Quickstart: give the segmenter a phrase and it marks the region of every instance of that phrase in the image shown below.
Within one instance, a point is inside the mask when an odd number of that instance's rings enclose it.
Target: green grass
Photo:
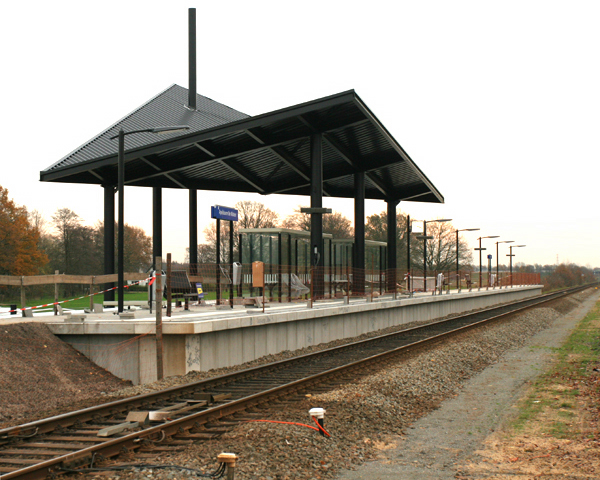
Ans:
[[[68,297],[59,297],[59,301],[68,300],[72,300],[61,304],[63,308],[75,310],[79,310],[90,307],[90,300],[89,296],[75,300],[70,299],[79,297],[83,294],[75,294]],[[54,303],[54,296],[47,296],[37,297],[31,296],[26,299],[26,306],[30,307]],[[147,291],[124,291],[124,300],[139,301],[147,300],[148,296]],[[21,309],[20,299],[14,299],[10,300],[3,300],[1,305],[7,307],[11,304],[15,304]],[[204,300],[216,300],[216,292],[210,291],[204,294]],[[104,300],[104,294],[98,294],[94,296],[94,303],[102,303]],[[223,299],[229,299],[229,292],[227,291],[222,294]],[[250,296],[250,291],[246,290],[242,292],[244,296]],[[118,292],[115,291],[115,300],[118,300]],[[233,295],[237,298],[237,292]]]
[[[575,409],[576,397],[580,395],[580,391],[576,386],[576,381],[584,379],[590,375],[588,364],[596,365],[600,348],[600,329],[591,323],[600,321],[600,301],[576,327],[568,339],[560,348],[556,349],[556,360],[552,368],[540,377],[534,384],[528,395],[520,402],[518,414],[512,425],[515,431],[523,432],[531,421],[538,420],[543,423],[543,432],[558,438],[569,438],[578,433],[573,425],[560,419],[571,419],[576,416],[575,412],[564,409]]]

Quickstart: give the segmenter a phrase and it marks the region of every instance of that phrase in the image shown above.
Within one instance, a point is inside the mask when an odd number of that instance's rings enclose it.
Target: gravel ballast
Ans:
[[[322,437],[313,430],[297,425],[252,422],[242,423],[219,438],[187,446],[182,451],[165,453],[150,461],[211,471],[216,467],[215,456],[224,451],[236,453],[239,457],[235,478],[267,480],[325,479],[454,478],[462,458],[474,449],[480,440],[493,430],[522,386],[535,372],[520,378],[516,373],[523,352],[534,352],[527,360],[528,367],[548,353],[546,348],[529,348],[539,344],[536,334],[546,331],[568,332],[580,316],[564,316],[575,308],[585,313],[598,298],[598,291],[593,291],[555,302],[551,306],[529,310],[481,331],[466,332],[412,358],[397,363],[348,385],[325,392],[309,392],[299,401],[283,402],[269,408],[254,410],[260,413],[259,419],[303,423],[311,423],[307,411],[313,407],[321,407],[327,410],[325,425],[332,438]],[[191,473],[175,469],[149,468],[141,471],[127,471],[110,474],[110,478],[135,479],[161,479],[192,478]],[[478,374],[493,364],[497,368],[508,362],[517,369],[495,370],[495,381]],[[466,395],[472,400],[467,409],[442,410]],[[474,432],[461,430],[452,437],[450,425],[461,425],[473,419]],[[422,436],[407,448],[415,432],[434,432],[433,437]],[[494,395],[505,391],[506,402],[497,406]],[[482,418],[478,413],[479,403],[492,405]],[[516,375],[520,379],[504,384],[503,376],[511,378]],[[477,379],[484,379],[472,392],[468,391]],[[426,422],[438,414],[443,417],[432,424]],[[436,443],[445,445],[435,452],[430,450]],[[189,379],[189,375],[179,378],[180,382]],[[440,441],[449,438],[453,440],[446,444]],[[272,356],[269,361],[277,360],[280,356]],[[171,377],[170,384],[179,380]]]

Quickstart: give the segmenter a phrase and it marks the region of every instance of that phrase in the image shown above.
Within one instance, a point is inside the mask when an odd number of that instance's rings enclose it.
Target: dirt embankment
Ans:
[[[39,417],[51,415],[72,405],[83,406],[87,403],[96,404],[101,392],[109,392],[131,384],[119,379],[95,364],[71,347],[54,336],[44,324],[34,323],[19,323],[0,326],[0,428],[32,420]]]

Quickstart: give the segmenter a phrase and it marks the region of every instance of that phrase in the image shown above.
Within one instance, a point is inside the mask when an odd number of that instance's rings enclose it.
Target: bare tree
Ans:
[[[235,207],[238,211],[238,222],[233,222],[234,230],[233,238],[234,258],[237,258],[239,253],[239,237],[238,233],[240,228],[274,228],[278,226],[279,219],[278,214],[261,203],[253,201],[240,201],[235,204]],[[205,242],[198,245],[198,263],[216,263],[216,222],[211,222],[203,231]],[[225,263],[229,261],[229,221],[221,222],[220,249],[220,260]]]
[[[237,226],[239,228],[273,228],[277,226],[279,219],[278,214],[261,203],[253,201],[240,201],[235,204],[235,208],[239,211]]]
[[[427,235],[435,237],[427,241],[427,255],[426,262],[428,270],[441,272],[449,270],[454,270],[456,267],[456,235],[455,230],[450,222],[432,223],[427,224]],[[471,265],[473,261],[472,251],[463,237],[459,235],[459,264],[463,268]],[[423,264],[424,241],[413,238],[411,242],[411,262],[416,267]]]

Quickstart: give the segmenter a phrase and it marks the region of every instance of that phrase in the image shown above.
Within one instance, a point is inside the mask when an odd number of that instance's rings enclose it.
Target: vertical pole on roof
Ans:
[[[387,289],[390,291],[395,288],[396,283],[397,257],[397,223],[396,216],[397,218],[396,207],[399,202],[398,200],[387,199],[387,271],[388,269],[387,278]]]
[[[152,187],[153,199],[153,260],[157,257],[162,257],[162,192],[161,187]],[[152,263],[155,270],[157,269],[155,262]]]
[[[104,193],[104,274],[110,275],[115,273],[115,259],[114,255],[115,249],[115,185],[103,185]],[[114,301],[114,290],[110,290],[104,294],[104,299],[108,301]],[[104,285],[104,289],[114,288],[114,283],[109,283]]]
[[[188,105],[190,109],[195,110],[196,108],[196,8],[189,8],[188,14],[189,32],[189,86],[188,93],[189,91]]]
[[[189,192],[189,253],[190,275],[197,275],[198,265],[198,235],[197,196],[197,189],[190,189]]]
[[[354,282],[358,296],[365,293],[365,172],[356,172],[354,176],[355,217],[354,222],[355,226],[354,259]]]

